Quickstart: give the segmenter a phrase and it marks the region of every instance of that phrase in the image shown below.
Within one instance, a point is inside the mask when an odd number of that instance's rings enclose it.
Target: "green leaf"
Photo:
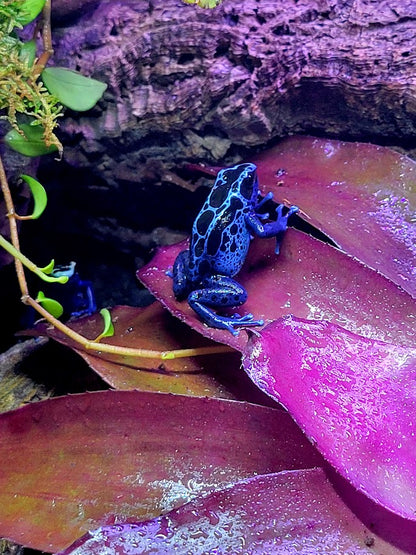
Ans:
[[[32,67],[34,63],[36,56],[36,43],[33,39],[29,41],[21,44],[19,58],[24,62],[25,62],[28,67]]]
[[[36,219],[40,217],[46,207],[47,203],[47,196],[46,192],[44,188],[37,180],[30,176],[24,174],[20,176],[29,186],[34,200],[34,209],[30,219]]]
[[[112,337],[114,334],[114,327],[112,322],[111,315],[108,309],[105,308],[100,310],[100,314],[101,314],[104,320],[104,328],[103,332],[94,339],[94,342],[99,342],[102,338],[107,337]]]
[[[54,259],[52,259],[50,263],[46,266],[42,268],[39,268],[40,271],[46,274],[50,274],[53,272],[55,263]]]
[[[63,313],[63,308],[61,304],[57,301],[53,299],[45,297],[44,293],[41,291],[39,291],[36,300],[46,310],[54,317],[59,318]]]
[[[21,10],[16,20],[20,25],[25,26],[36,18],[42,10],[47,0],[25,0],[22,5]]]
[[[34,157],[58,151],[57,145],[46,146],[43,136],[44,132],[42,126],[33,126],[29,124],[21,124],[19,127],[23,134],[19,133],[16,129],[12,129],[5,135],[4,140],[7,145],[14,150],[26,156]]]
[[[183,0],[184,3],[191,4],[197,4],[199,7],[204,8],[214,8],[218,5],[220,4],[221,0]]]
[[[59,283],[64,284],[68,282],[69,278],[68,276],[62,275],[58,277],[54,277],[51,275],[46,274],[38,270],[38,272],[35,272],[43,281],[51,283]]]
[[[62,104],[76,111],[85,111],[92,108],[102,96],[107,86],[106,84],[94,79],[86,77],[79,73],[65,68],[54,67],[44,69],[41,75],[43,81],[50,93],[57,97]]]

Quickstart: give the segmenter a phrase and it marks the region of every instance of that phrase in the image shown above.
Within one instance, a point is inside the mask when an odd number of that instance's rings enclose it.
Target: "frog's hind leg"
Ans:
[[[189,267],[189,250],[184,250],[179,253],[174,263],[173,270],[171,276],[173,279],[173,290],[175,297],[179,300],[184,300],[189,292],[189,281],[187,271]]]
[[[239,306],[245,302],[247,298],[247,293],[244,288],[230,277],[218,275],[203,279],[203,288],[191,292],[188,297],[188,303],[207,325],[220,329],[227,329],[234,335],[238,335],[238,328],[263,325],[263,320],[254,320],[252,314],[247,314],[243,316],[236,314],[229,317],[216,314],[210,307],[218,308],[223,307]]]

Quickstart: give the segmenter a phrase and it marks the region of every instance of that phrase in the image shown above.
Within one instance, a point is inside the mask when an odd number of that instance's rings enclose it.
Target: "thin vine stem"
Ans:
[[[15,212],[14,205],[7,179],[3,163],[0,156],[0,183],[6,205],[7,213],[9,220],[10,235],[12,244],[15,250],[20,252],[20,246],[16,220],[14,216]],[[22,262],[18,258],[14,257],[16,273],[20,289],[23,297],[29,295],[28,288],[24,272],[24,268]]]
[[[10,229],[11,243],[0,235],[0,245],[14,257],[17,276],[23,303],[32,307],[50,324],[88,351],[93,351],[126,357],[149,358],[160,360],[165,360],[222,353],[233,352],[232,348],[222,345],[215,345],[211,347],[204,347],[163,351],[131,348],[105,343],[100,343],[89,339],[76,332],[68,326],[53,316],[38,302],[30,296],[24,270],[24,265],[36,274],[45,279],[43,272],[20,251],[20,246],[14,205],[3,163],[0,156],[0,182],[6,205]]]
[[[225,345],[217,345],[210,347],[205,347],[164,351],[131,348],[105,343],[98,343],[93,340],[88,339],[76,332],[54,317],[35,301],[32,297],[29,296],[22,300],[32,307],[57,329],[76,342],[87,351],[96,351],[100,353],[106,353],[114,355],[119,355],[127,357],[150,358],[164,360],[221,353],[233,352],[235,350]]]
[[[52,45],[51,22],[51,0],[46,0],[45,4],[42,11],[42,32],[41,30],[43,46],[43,51],[36,63],[33,69],[33,79],[36,80],[42,72],[54,51]]]

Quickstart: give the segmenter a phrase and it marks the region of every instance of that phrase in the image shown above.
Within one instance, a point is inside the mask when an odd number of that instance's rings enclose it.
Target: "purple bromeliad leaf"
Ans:
[[[306,215],[310,223],[325,233],[345,251],[384,275],[416,298],[416,162],[388,148],[364,143],[352,143],[308,137],[292,137],[253,158],[258,167],[259,181],[263,192],[273,190],[276,201],[281,202],[285,199],[290,203],[298,205]]]
[[[277,202],[287,201],[298,205],[305,220],[327,234],[343,249],[344,253],[292,230],[287,233],[279,257],[273,254],[274,240],[253,240],[245,265],[236,278],[248,291],[248,301],[237,310],[241,314],[252,313],[256,319],[262,319],[267,323],[288,314],[303,318],[333,321],[354,332],[369,337],[406,345],[415,344],[416,336],[415,326],[416,302],[413,297],[416,293],[416,162],[389,149],[363,143],[349,143],[304,137],[293,137],[255,157],[262,193],[272,191]],[[187,248],[187,243],[160,249],[153,260],[138,272],[138,277],[172,313],[206,336],[242,350],[247,342],[244,331],[235,338],[227,331],[213,329],[203,324],[188,306],[186,301],[178,302],[173,298],[171,278],[166,275],[180,250]],[[234,313],[236,309],[228,309],[225,314]]]
[[[289,317],[275,322],[252,336],[244,358],[245,369],[256,384],[269,395],[283,404],[329,462],[358,489],[386,508],[405,518],[416,521],[416,349],[367,339],[328,322],[310,322]]]
[[[265,554],[286,555],[290,553],[300,553],[314,555],[330,555],[345,553],[357,555],[398,555],[406,552],[389,544],[364,527],[337,495],[326,478],[322,469],[309,469],[259,476],[239,482],[227,488],[196,499],[191,502],[160,517],[149,521],[105,526],[86,534],[69,547],[56,555],[89,555],[106,554],[113,555],[185,553],[196,555],[209,554]]]
[[[237,310],[240,314],[250,312],[267,323],[291,313],[297,317],[332,321],[354,332],[371,338],[384,340],[404,345],[416,344],[416,301],[407,293],[383,276],[360,263],[355,259],[332,247],[299,231],[291,229],[286,234],[279,256],[274,255],[274,240],[256,239],[252,241],[245,265],[236,278],[248,291],[248,301]],[[188,246],[186,242],[160,249],[148,265],[139,270],[138,277],[173,314],[201,333],[214,340],[226,343],[243,351],[247,340],[246,332],[240,332],[239,336],[233,336],[227,331],[211,328],[202,323],[186,301],[179,302],[173,297],[172,280],[165,272],[171,267],[178,253]],[[237,309],[229,309],[228,313],[236,312]]]
[[[306,438],[287,413],[279,408],[268,408],[244,402],[135,391],[103,391],[55,398],[29,405],[0,415],[0,536],[43,551],[58,551],[92,528],[126,519],[143,520],[160,515],[200,495],[256,475],[295,469],[312,468],[324,464],[322,457]],[[31,455],[16,458],[16,449]]]

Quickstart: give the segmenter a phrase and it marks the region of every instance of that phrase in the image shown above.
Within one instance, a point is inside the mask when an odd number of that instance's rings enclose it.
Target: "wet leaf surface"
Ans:
[[[58,555],[95,555],[99,553],[113,553],[129,555],[133,553],[152,554],[181,553],[204,554],[247,553],[286,555],[290,553],[304,553],[320,555],[342,553],[389,555],[406,553],[386,543],[366,528],[347,508],[336,494],[320,468],[285,472],[252,478],[238,483],[228,488],[197,499],[161,517],[147,522],[124,524],[104,527],[87,534]]]
[[[416,295],[416,162],[388,148],[362,143],[352,143],[308,137],[292,137],[283,141],[277,146],[262,153],[250,160],[258,165],[259,181],[263,192],[274,191],[276,202],[282,202],[285,198],[289,203],[298,205],[307,216],[310,223],[325,233],[345,251],[386,276],[412,295]]]
[[[416,350],[362,338],[328,322],[314,322],[287,318],[271,324],[262,330],[259,335],[253,336],[243,365],[255,383],[264,391],[283,404],[329,462],[358,489],[383,506],[403,517],[416,520],[416,437],[414,416],[416,412]]]
[[[250,312],[267,323],[288,314],[303,318],[333,321],[354,332],[368,337],[413,346],[416,342],[416,301],[399,287],[384,277],[333,247],[297,230],[291,229],[286,233],[279,257],[274,254],[274,239],[256,239],[252,242],[246,262],[237,279],[248,291],[248,301],[237,310],[241,314]],[[166,270],[171,268],[178,253],[186,247],[186,243],[160,249],[150,263],[138,271],[138,277],[171,312],[196,330],[214,340],[222,342],[242,350],[247,342],[247,333],[243,331],[236,337],[227,331],[211,328],[202,323],[186,301],[178,302],[174,297],[172,289],[172,279],[166,275]],[[235,307],[227,313],[236,312]]]
[[[153,393],[107,391],[56,398],[26,406],[20,409],[0,415],[0,535],[40,550],[55,551],[62,549],[91,528],[132,518],[140,520],[152,518],[181,505],[202,493],[206,493],[251,476],[284,470],[309,468],[322,465],[322,458],[306,439],[287,413],[281,410],[232,401]],[[18,451],[30,455],[17,457]]]

